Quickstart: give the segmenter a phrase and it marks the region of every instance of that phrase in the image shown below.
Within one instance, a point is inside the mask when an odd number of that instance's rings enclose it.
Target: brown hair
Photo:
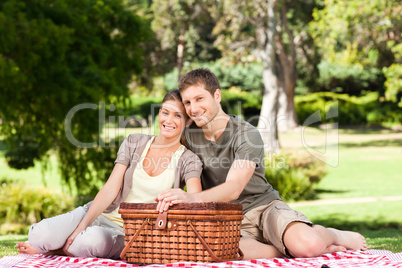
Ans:
[[[218,80],[216,76],[208,69],[204,68],[199,68],[201,69],[196,69],[191,71],[186,74],[180,79],[178,87],[180,92],[182,92],[188,88],[188,87],[197,85],[199,86],[203,86],[205,90],[206,90],[213,96],[216,90],[221,88]]]
[[[176,90],[169,91],[164,97],[162,101],[162,104],[167,101],[172,100],[176,100],[180,102],[182,102],[182,97],[181,99],[180,91],[178,89],[174,89]]]

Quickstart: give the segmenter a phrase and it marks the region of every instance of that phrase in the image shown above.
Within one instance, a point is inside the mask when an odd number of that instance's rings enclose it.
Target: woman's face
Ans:
[[[160,134],[166,138],[175,138],[180,137],[185,127],[187,118],[183,104],[177,100],[168,100],[163,103],[159,112],[159,122]]]

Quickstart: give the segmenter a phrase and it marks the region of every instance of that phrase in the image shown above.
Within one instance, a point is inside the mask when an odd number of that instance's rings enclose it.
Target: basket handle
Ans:
[[[149,219],[147,219],[149,218],[145,219],[143,223],[133,236],[123,250],[120,255],[120,258],[123,259],[124,259],[126,253],[134,241],[138,236],[141,230],[142,230]]]
[[[233,261],[242,260],[244,257],[244,255],[240,248],[239,249],[239,257],[238,257],[234,259],[221,259],[218,257],[216,255],[209,246],[201,235],[200,235],[192,224],[190,220],[187,223],[192,229],[201,243],[214,260],[216,262],[220,262]]]

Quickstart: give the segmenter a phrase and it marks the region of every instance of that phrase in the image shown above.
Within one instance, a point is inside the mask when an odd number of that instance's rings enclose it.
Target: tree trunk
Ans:
[[[261,50],[261,56],[263,64],[263,75],[264,89],[262,105],[258,124],[258,128],[264,140],[265,147],[264,148],[265,152],[270,153],[277,153],[280,149],[277,127],[278,103],[279,92],[277,75],[275,71],[275,40],[276,28],[275,5],[277,4],[277,0],[268,0],[268,27],[260,26],[262,27],[257,27],[257,41]]]
[[[296,53],[293,32],[289,29],[286,15],[287,11],[285,3],[282,3],[281,12],[281,19],[279,24],[278,22],[276,40],[278,60],[278,70],[280,73],[281,90],[280,91],[280,102],[278,116],[281,120],[278,120],[278,132],[285,132],[297,126],[297,116],[294,103],[294,93],[297,79],[296,62]],[[289,40],[289,51],[287,54],[283,41],[282,25]]]

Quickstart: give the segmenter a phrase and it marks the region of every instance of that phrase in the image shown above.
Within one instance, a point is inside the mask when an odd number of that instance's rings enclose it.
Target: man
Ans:
[[[242,203],[245,218],[242,223],[240,246],[245,255],[245,259],[268,258],[281,256],[304,257],[313,257],[330,252],[350,250],[367,250],[367,245],[364,237],[356,232],[343,231],[312,224],[308,218],[301,213],[293,210],[280,199],[279,195],[265,179],[264,154],[264,145],[258,130],[243,120],[235,116],[226,114],[222,109],[220,85],[215,75],[206,69],[197,69],[188,73],[180,79],[179,88],[186,111],[189,116],[194,122],[185,132],[185,145],[199,156],[204,165],[202,180],[203,191],[195,194],[190,194],[178,189],[172,189],[161,193],[158,197],[159,204],[158,209],[162,211],[167,209],[169,205],[184,202],[228,202],[232,201]]]

